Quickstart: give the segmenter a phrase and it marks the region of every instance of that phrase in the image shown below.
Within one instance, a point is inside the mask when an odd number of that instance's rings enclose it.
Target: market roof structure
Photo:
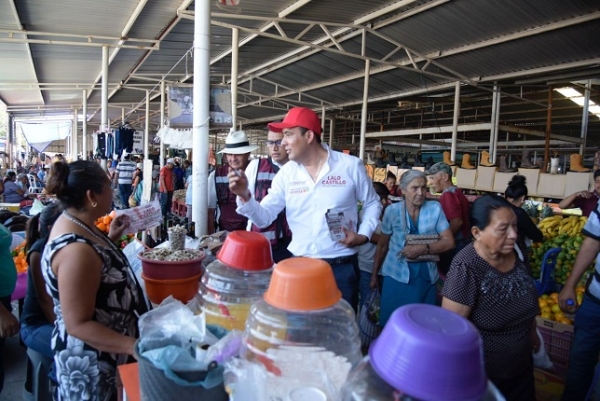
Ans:
[[[264,128],[266,122],[281,118],[291,106],[302,105],[326,112],[326,131],[333,124],[337,145],[350,146],[359,134],[366,65],[369,69],[367,138],[371,141],[402,141],[407,138],[433,141],[450,136],[442,127],[452,126],[455,84],[460,81],[460,126],[479,124],[482,129],[462,130],[460,140],[484,143],[488,140],[494,87],[501,92],[499,121],[505,145],[525,139],[538,139],[546,130],[549,102],[552,98],[551,125],[554,143],[566,150],[580,148],[583,107],[569,99],[588,87],[592,104],[600,104],[597,79],[600,75],[600,4],[594,0],[562,1],[392,0],[240,0],[237,6],[226,6],[212,0],[211,28],[211,83],[226,86],[232,81],[232,35],[239,35],[238,92],[238,118],[243,127]],[[101,2],[68,0],[7,0],[0,3],[0,98],[17,119],[70,113],[82,107],[83,96],[88,97],[88,124],[98,126],[101,100],[101,46],[110,44],[109,93],[109,120],[119,122],[123,114],[135,125],[143,122],[146,95],[150,97],[153,129],[159,126],[159,81],[170,83],[193,83],[192,54],[194,6],[193,0],[105,0]],[[600,111],[590,107],[586,147],[597,148],[600,143]],[[566,87],[578,92],[558,92]]]

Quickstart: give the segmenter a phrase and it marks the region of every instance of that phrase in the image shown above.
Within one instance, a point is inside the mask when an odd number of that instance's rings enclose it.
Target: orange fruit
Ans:
[[[108,231],[107,230],[107,226],[103,223],[99,223],[96,225],[98,229],[104,232]]]
[[[558,312],[554,313],[554,320],[560,322],[561,320],[566,318],[566,316],[561,312]]]
[[[547,301],[543,299],[539,299],[539,305],[540,309],[542,309],[548,306],[548,305]]]
[[[107,226],[109,226],[112,220],[112,218],[111,217],[107,215],[102,218],[102,222]]]
[[[546,307],[541,308],[541,312],[542,314],[546,314],[551,315],[552,312],[550,307],[546,306]]]
[[[552,320],[552,315],[549,313],[543,313],[542,312],[541,317],[545,319]]]
[[[556,304],[558,301],[558,293],[552,293],[551,295],[550,293],[550,297]]]
[[[556,314],[557,313],[561,313],[561,312],[560,308],[558,304],[553,304],[551,307],[551,311]]]
[[[573,323],[574,322],[570,319],[565,317],[563,318],[562,319],[558,321],[563,324],[572,325]]]
[[[577,294],[581,294],[585,293],[585,287],[583,286],[577,286],[576,288],[576,292]]]

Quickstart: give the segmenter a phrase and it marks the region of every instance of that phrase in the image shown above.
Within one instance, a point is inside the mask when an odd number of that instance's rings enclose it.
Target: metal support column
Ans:
[[[73,127],[72,134],[71,147],[70,151],[72,160],[75,161],[78,159],[78,110],[74,108],[73,115]]]
[[[451,142],[451,147],[450,160],[454,162],[456,159],[456,154],[458,131],[458,120],[460,112],[460,81],[455,82],[455,94],[454,105],[453,124],[453,128]]]
[[[194,63],[193,102],[194,107],[193,114],[193,141],[192,216],[192,220],[195,224],[195,233],[197,237],[207,233],[208,169],[209,137],[209,104],[210,78],[210,15],[211,1],[196,2],[194,30]]]
[[[585,157],[585,150],[587,134],[588,129],[589,113],[590,94],[591,90],[591,84],[592,84],[589,78],[586,83],[584,97],[584,101],[582,118],[581,131],[581,136],[582,142],[580,146],[580,153],[582,156],[582,161]]]
[[[323,105],[322,104],[321,111],[321,130],[322,134],[321,139],[323,139],[323,135],[325,128],[326,111],[326,107]]]
[[[83,111],[82,132],[82,150],[83,160],[87,160],[88,159],[87,152],[87,90],[83,89],[83,102],[82,106],[83,108],[82,113]]]
[[[13,146],[15,142],[15,127],[14,118],[12,114],[8,114],[8,130],[6,144],[6,151],[8,155],[8,165],[4,167],[12,168],[14,160],[14,148]]]
[[[330,124],[329,141],[329,147],[332,148],[333,148],[334,133],[335,125],[335,118],[331,118],[330,120]]]
[[[489,147],[488,151],[491,156],[494,151],[493,147],[494,147],[496,131],[495,132],[496,126],[496,115],[497,109],[496,105],[497,101],[497,85],[494,85],[493,89],[492,102],[491,119],[490,124],[491,122],[490,136]]]
[[[146,89],[146,94],[145,125],[145,130],[143,140],[144,160],[149,160],[149,141],[150,119],[150,91]]]
[[[553,94],[553,90],[552,86],[548,86],[548,107],[547,112],[546,133],[545,140],[544,155],[543,164],[540,172],[547,172],[550,160],[549,153],[550,139],[552,124],[552,112]]]
[[[101,113],[100,132],[107,132],[109,127],[108,124],[108,96],[109,54],[109,46],[102,46],[102,75],[101,98]]]
[[[235,131],[237,126],[238,121],[237,116],[237,105],[238,83],[239,50],[239,28],[232,28],[232,46],[231,73],[231,107],[232,127],[232,131]]]
[[[494,132],[494,136],[493,153],[490,153],[490,163],[496,163],[497,159],[497,148],[499,133],[499,118],[500,114],[501,96],[501,92],[499,87],[495,95],[497,96],[496,100],[495,119],[493,125]]]
[[[160,127],[162,130],[165,126],[165,101],[166,97],[165,88],[165,83],[164,78],[160,84]],[[165,144],[162,138],[160,141],[160,150],[159,163],[161,170],[164,165],[165,157]]]
[[[368,58],[365,62],[364,84],[363,89],[363,99],[361,115],[360,139],[359,146],[359,157],[364,163],[366,141],[365,137],[366,133],[367,117],[368,95],[369,87],[370,65],[370,61]]]

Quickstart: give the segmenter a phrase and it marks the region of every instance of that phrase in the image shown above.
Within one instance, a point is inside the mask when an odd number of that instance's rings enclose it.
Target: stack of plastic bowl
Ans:
[[[200,285],[201,304],[206,317],[206,323],[223,327],[228,330],[244,330],[246,319],[252,304],[261,299],[269,284],[274,264],[272,256],[270,242],[261,233],[242,231],[234,231],[228,235],[220,251],[217,255],[217,259],[207,266]]]
[[[361,359],[359,334],[354,312],[350,305],[342,299],[330,266],[322,260],[306,258],[291,258],[278,263],[274,269],[270,285],[262,300],[253,305],[247,320],[242,345],[241,355],[244,359],[262,364],[271,375],[266,385],[266,392],[271,399],[294,400],[298,399],[323,400],[339,398],[339,392],[352,366]]]
[[[180,261],[167,261],[145,258],[142,251],[138,256],[142,263],[142,277],[144,280],[146,293],[150,301],[155,304],[160,304],[167,296],[172,296],[176,299],[184,303],[188,302],[197,294],[199,286],[199,281],[203,270],[202,261],[206,255],[199,250],[199,257],[190,260]]]
[[[342,391],[342,401],[412,400],[478,401],[502,399],[493,386],[488,384],[484,366],[482,340],[477,330],[469,321],[454,313],[435,306],[423,304],[414,304],[401,307],[392,314],[380,336],[372,345],[367,356],[353,369]]]

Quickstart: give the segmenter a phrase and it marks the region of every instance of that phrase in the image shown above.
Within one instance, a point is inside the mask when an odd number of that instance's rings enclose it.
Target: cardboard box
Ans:
[[[566,177],[566,181],[565,188],[563,196],[565,197],[569,196],[574,193],[584,190],[589,190],[590,186],[590,181],[593,181],[593,173],[589,172],[588,173],[582,172],[567,172]]]
[[[0,203],[0,209],[6,209],[12,212],[19,213],[20,211],[20,204],[18,203]]]
[[[536,195],[555,198],[563,198],[566,184],[567,176],[562,174],[557,175],[553,174],[541,173],[539,176],[539,181],[537,186]],[[528,188],[532,188],[528,180],[527,184]]]
[[[526,180],[526,184],[528,188],[529,195],[533,195],[537,193],[536,190],[539,184],[540,169],[532,169],[518,168],[518,174],[525,176]]]
[[[468,169],[458,168],[456,174],[457,182],[457,186],[460,188],[474,189],[476,181],[477,173],[477,169]]]
[[[509,183],[513,176],[517,174],[516,172],[502,172],[496,171],[494,179],[493,191],[504,194]]]
[[[492,191],[494,186],[494,178],[496,171],[496,167],[494,166],[489,167],[483,166],[477,166],[477,172],[475,186],[476,189],[484,191]]]

